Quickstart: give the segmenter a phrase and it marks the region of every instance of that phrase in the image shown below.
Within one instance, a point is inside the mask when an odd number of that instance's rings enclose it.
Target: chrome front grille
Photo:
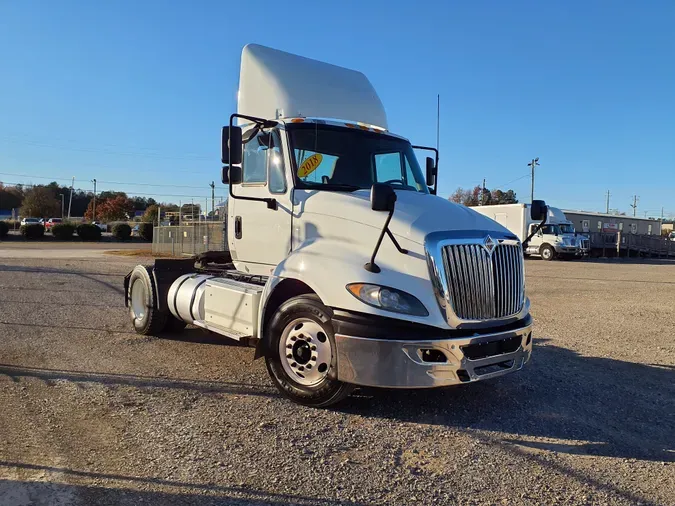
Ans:
[[[453,244],[445,245],[441,248],[447,284],[446,293],[456,317],[462,320],[487,320],[504,318],[518,314],[524,307],[524,274],[522,246],[518,243],[503,243],[492,240],[478,244]]]

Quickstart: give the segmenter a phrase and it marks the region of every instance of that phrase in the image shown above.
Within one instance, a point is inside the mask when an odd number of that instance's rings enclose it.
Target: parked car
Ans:
[[[21,220],[21,224],[22,226],[27,225],[36,225],[43,224],[43,223],[40,219],[36,218],[26,217]]]
[[[46,221],[44,226],[47,231],[51,230],[51,229],[54,225],[59,224],[63,222],[62,218],[50,218],[50,219]]]
[[[107,225],[102,223],[98,221],[93,221],[92,224],[97,226],[99,228],[104,232],[107,232]]]

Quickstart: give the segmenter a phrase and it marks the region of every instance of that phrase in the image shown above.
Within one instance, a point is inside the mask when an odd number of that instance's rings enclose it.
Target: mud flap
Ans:
[[[152,272],[153,280],[155,284],[157,297],[157,309],[161,311],[168,311],[168,306],[166,302],[170,286],[177,278],[185,274],[195,272],[195,261],[193,257],[186,259],[156,259]]]
[[[129,288],[130,278],[133,271],[124,276],[124,299],[125,307],[129,307],[128,303],[129,301]]]

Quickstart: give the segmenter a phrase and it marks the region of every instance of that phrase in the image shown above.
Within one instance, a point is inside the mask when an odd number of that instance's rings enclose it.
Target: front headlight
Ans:
[[[423,304],[414,296],[405,292],[389,287],[363,283],[353,283],[346,286],[347,290],[354,296],[361,301],[366,304],[376,308],[399,313],[417,316],[428,316],[429,314]]]

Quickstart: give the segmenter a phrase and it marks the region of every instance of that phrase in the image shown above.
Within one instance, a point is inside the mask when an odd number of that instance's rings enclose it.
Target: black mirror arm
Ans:
[[[385,233],[388,235],[399,252],[403,254],[408,254],[407,250],[401,247],[388,227],[394,212],[393,206],[388,215],[373,252],[370,261],[363,266],[369,272],[377,273],[381,272],[380,267],[375,263],[375,259],[381,245]]]
[[[530,240],[541,230],[546,223],[548,215],[548,213],[545,213],[543,220],[539,224],[529,235],[523,242],[522,245],[523,249],[527,248]]]
[[[406,255],[408,254],[408,250],[402,248],[391,231],[390,231],[388,227],[385,230],[392,242],[399,252],[400,253]]]

